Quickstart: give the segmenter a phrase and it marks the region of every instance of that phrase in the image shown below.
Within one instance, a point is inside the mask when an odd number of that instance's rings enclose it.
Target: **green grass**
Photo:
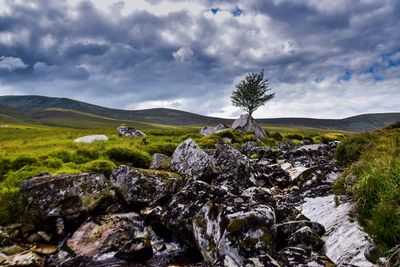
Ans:
[[[357,204],[357,211],[359,220],[366,230],[374,239],[380,247],[382,251],[386,251],[400,242],[400,129],[387,130],[377,131],[371,134],[361,134],[344,141],[339,148],[337,155],[339,161],[348,164],[352,163],[344,172],[334,185],[335,193],[340,194],[347,193],[353,195]]]

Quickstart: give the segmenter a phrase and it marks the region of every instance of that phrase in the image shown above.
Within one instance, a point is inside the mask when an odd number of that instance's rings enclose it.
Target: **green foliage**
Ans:
[[[271,133],[267,136],[277,141],[282,141],[283,139],[283,137],[281,133],[277,132],[273,132]]]
[[[335,152],[335,158],[339,165],[346,165],[350,164],[358,159],[363,151],[367,148],[373,145],[377,140],[377,136],[373,134],[369,133],[363,133],[361,134],[355,135],[342,141],[337,148]]]
[[[285,136],[287,137],[286,138],[290,140],[296,140],[301,141],[303,138],[303,136],[299,134],[289,134]]]
[[[81,148],[77,150],[76,150],[74,154],[72,156],[71,161],[75,163],[80,164],[88,162],[99,158],[100,154],[98,150],[92,149]]]
[[[345,193],[352,194],[356,201],[359,220],[364,225],[365,229],[374,239],[378,244],[383,252],[396,245],[400,239],[400,133],[400,129],[395,130],[365,134],[361,134],[347,139],[343,142],[344,146],[342,153],[347,162],[351,162],[358,157],[358,161],[354,162],[347,168],[336,182],[334,186],[335,193]],[[355,142],[352,146],[351,140]]]
[[[261,106],[273,98],[275,94],[267,94],[267,92],[271,90],[269,87],[268,80],[264,79],[264,69],[259,73],[252,73],[248,74],[245,78],[236,85],[236,90],[233,91],[231,98],[233,105],[241,108],[250,115]]]
[[[37,160],[36,158],[29,155],[18,155],[13,161],[11,164],[11,169],[16,170],[18,170],[24,167],[25,166],[30,165],[37,162]]]
[[[132,165],[132,166],[145,168],[149,167],[150,163],[151,163],[151,159],[150,155],[146,152],[140,151],[136,149],[130,148],[118,147],[114,147],[109,149],[105,151],[105,153],[109,159],[118,163],[123,163]]]
[[[6,158],[0,157],[0,181],[2,180],[4,175],[11,169],[11,160]]]
[[[146,151],[151,155],[155,153],[160,153],[164,154],[168,156],[171,156],[175,150],[179,143],[158,143],[154,144],[150,144],[146,147]]]
[[[110,176],[114,168],[115,170],[116,166],[113,162],[106,160],[94,160],[83,165],[83,171],[89,172],[100,173],[104,174],[106,177]]]

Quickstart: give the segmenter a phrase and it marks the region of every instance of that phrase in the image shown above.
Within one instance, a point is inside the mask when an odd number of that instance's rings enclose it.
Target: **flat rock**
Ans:
[[[83,143],[91,143],[97,141],[107,141],[108,139],[109,138],[105,135],[88,135],[90,136],[86,136],[80,137],[74,140],[74,142]]]

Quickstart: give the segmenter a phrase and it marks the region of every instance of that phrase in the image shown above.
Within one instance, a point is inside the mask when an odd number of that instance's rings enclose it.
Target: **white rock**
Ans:
[[[87,143],[91,143],[95,141],[107,141],[108,139],[109,138],[105,135],[89,135],[91,136],[86,136],[80,137],[74,140],[74,142]]]

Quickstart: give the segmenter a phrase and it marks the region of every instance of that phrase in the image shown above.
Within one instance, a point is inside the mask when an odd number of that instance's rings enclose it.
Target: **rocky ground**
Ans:
[[[25,222],[0,228],[0,265],[65,266],[313,266],[335,266],[323,251],[324,242],[321,237],[325,232],[324,226],[309,219],[297,209],[306,197],[326,196],[331,190],[331,177],[339,172],[334,163],[333,152],[337,143],[299,146],[293,143],[283,143],[276,149],[265,147],[256,142],[249,142],[239,149],[226,144],[217,144],[215,149],[201,150],[193,140],[189,139],[179,145],[171,158],[158,154],[153,157],[152,170],[136,169],[121,165],[108,177],[96,174],[58,175],[43,174],[22,182],[21,189],[30,211]]]

